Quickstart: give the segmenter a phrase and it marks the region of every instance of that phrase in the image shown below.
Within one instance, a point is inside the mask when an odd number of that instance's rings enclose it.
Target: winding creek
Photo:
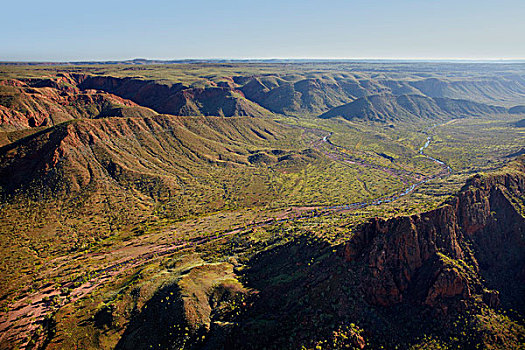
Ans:
[[[438,164],[446,166],[448,171],[452,170],[451,169],[451,168],[442,161],[438,159],[432,157],[428,155],[424,154],[424,150],[429,146],[433,138],[431,137],[433,136],[428,136],[427,139],[426,143],[419,149],[419,154],[422,155],[435,162]]]
[[[385,203],[389,203],[394,201],[413,192],[418,187],[436,178],[448,175],[451,173],[451,168],[444,162],[428,155],[423,152],[429,147],[434,137],[428,135],[425,144],[419,149],[418,154],[419,154],[436,163],[443,167],[443,170],[437,174],[429,176],[415,183],[411,184],[400,192],[370,201],[357,202],[348,204],[323,207],[321,209],[341,211],[342,210],[348,210],[366,207],[372,205],[379,205]],[[333,135],[331,133],[324,136],[321,141],[329,145],[333,148],[337,149],[337,146],[332,143],[329,138]],[[431,126],[431,129],[444,124],[442,124]],[[427,135],[427,130],[423,132]]]

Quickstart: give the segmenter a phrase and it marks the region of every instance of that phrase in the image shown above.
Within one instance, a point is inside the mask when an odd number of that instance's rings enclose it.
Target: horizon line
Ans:
[[[143,61],[148,62],[173,62],[196,61],[336,61],[383,61],[406,62],[516,62],[525,61],[525,58],[480,58],[458,57],[443,57],[439,58],[417,57],[402,57],[396,58],[374,57],[355,57],[351,58],[329,57],[269,57],[265,58],[257,57],[235,58],[222,57],[208,58],[148,58],[137,57],[133,58],[113,59],[84,59],[62,60],[4,60],[0,59],[0,64],[44,64],[48,63],[59,64],[99,63],[119,63]]]

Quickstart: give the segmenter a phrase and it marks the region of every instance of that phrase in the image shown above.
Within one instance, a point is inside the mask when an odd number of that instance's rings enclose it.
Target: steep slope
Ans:
[[[180,117],[164,115],[149,117],[80,119],[45,129],[0,148],[0,199],[7,205],[2,209],[8,212],[12,208],[29,208],[33,205],[45,209],[54,207],[77,208],[69,217],[78,217],[82,224],[89,224],[94,217],[102,217],[108,213],[117,221],[128,224],[155,214],[161,217],[178,218],[220,210],[263,205],[280,198],[284,190],[279,181],[283,174],[298,172],[309,165],[329,162],[320,153],[305,147],[300,139],[301,130],[287,127],[267,119],[247,117]],[[265,154],[272,162],[259,161]]]
[[[525,127],[525,119],[521,119],[523,120],[520,120],[514,123],[515,126],[518,127],[522,128]]]
[[[241,90],[247,98],[274,112],[284,114],[291,114],[306,113],[311,114],[320,113],[334,107],[353,100],[356,96],[362,96],[369,93],[365,87],[361,86],[358,81],[349,79],[345,80],[335,79],[329,79],[311,78],[294,81],[287,80],[287,77],[271,76],[263,76],[261,77],[254,77],[244,81],[237,77],[237,81],[243,83]],[[368,90],[374,91],[373,87],[367,86]]]
[[[156,114],[149,109],[142,107],[130,101],[111,94],[92,90],[80,91],[68,75],[61,75],[51,78],[27,80],[7,80],[0,82],[0,130],[11,131],[34,127],[51,126],[65,121],[82,118],[93,118],[107,116],[129,116],[133,115],[144,116],[150,116]]]
[[[496,106],[488,105],[467,100],[452,99],[446,98],[434,98],[437,105],[446,113],[453,116],[458,117],[481,116],[485,115],[504,114],[509,112],[505,108]]]
[[[390,94],[396,96],[408,95],[406,96],[420,95],[432,98],[462,100],[491,105],[507,105],[513,101],[523,101],[525,97],[525,80],[520,76],[491,76],[481,77],[473,76],[452,78],[438,74],[431,78],[420,78],[426,74],[405,75],[393,74],[333,73],[313,71],[299,74],[265,75],[249,77],[238,76],[233,78],[247,98],[276,113],[296,115],[307,114],[318,114],[326,112],[331,109],[364,97],[382,94]],[[469,108],[480,108],[473,104]]]
[[[220,167],[229,166],[249,165],[250,149],[269,144],[287,136],[289,130],[270,121],[238,117],[226,121],[216,117],[180,117],[159,115],[148,118],[111,118],[92,120],[79,120],[44,130],[0,149],[0,160],[1,188],[4,195],[35,186],[56,193],[67,193],[79,191],[89,185],[107,184],[135,188],[145,190],[154,183],[167,190],[180,187],[177,183],[179,177],[191,174],[196,178],[206,172],[205,168],[211,165]]]
[[[430,308],[435,315],[454,315],[467,309],[478,308],[480,300],[487,306],[496,310],[500,307],[506,310],[516,310],[522,315],[525,311],[525,157],[500,172],[482,176],[478,175],[469,180],[461,191],[440,208],[418,215],[394,218],[388,220],[376,219],[367,224],[344,246],[343,253],[345,260],[360,271],[365,298],[372,305],[389,307],[414,304]]]
[[[521,105],[520,105],[509,108],[509,113],[511,114],[525,114],[525,106]]]
[[[241,92],[233,89],[229,86],[220,86],[201,88],[192,88],[179,83],[168,85],[152,81],[129,78],[120,78],[108,76],[98,76],[74,75],[81,89],[93,89],[102,90],[131,100],[143,106],[151,108],[160,113],[176,115],[191,115],[224,116],[228,117],[235,116],[262,116],[271,114],[260,106],[246,99]]]
[[[410,82],[410,85],[414,87],[427,96],[437,98],[465,99],[487,104],[503,104],[511,98],[511,101],[523,101],[525,98],[525,81],[524,77],[517,74],[511,75],[500,75],[488,77],[470,77],[470,79],[460,78],[442,78],[434,77]]]
[[[506,113],[506,109],[501,107],[491,106],[464,100],[457,100],[442,98],[431,98],[420,95],[374,95],[361,98],[347,104],[334,108],[318,117],[326,119],[340,117],[350,120],[357,119],[387,122],[388,121],[403,121],[433,119],[442,120],[447,119],[481,115]]]
[[[525,85],[520,75],[497,76],[489,75],[481,77],[471,76],[453,78],[435,72],[435,77],[421,78],[430,74],[407,73],[403,75],[390,73],[375,74],[371,71],[351,72],[304,70],[288,73],[277,73],[252,75],[210,76],[209,80],[201,77],[198,85],[192,80],[151,77],[137,77],[141,72],[129,77],[72,73],[58,73],[56,77],[44,77],[28,79],[21,84],[29,84],[34,88],[48,88],[71,94],[75,89],[80,88],[83,92],[93,94],[93,90],[117,96],[161,113],[177,115],[262,116],[274,113],[294,115],[317,115],[361,98],[382,94],[398,96],[408,96],[421,95],[442,100],[443,108],[448,106],[454,112],[458,107],[446,99],[466,100],[481,103],[507,106],[512,101],[522,102],[525,95]],[[474,109],[485,108],[472,104],[464,108],[472,114]],[[12,84],[8,79],[3,84]],[[38,125],[43,121],[37,120]]]

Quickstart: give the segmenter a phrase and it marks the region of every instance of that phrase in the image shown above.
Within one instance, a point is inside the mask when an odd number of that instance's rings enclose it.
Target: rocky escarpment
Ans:
[[[289,77],[269,76],[263,76],[244,79],[239,77],[235,80],[243,86],[240,89],[247,98],[255,102],[269,110],[277,113],[290,114],[306,113],[319,114],[329,109],[351,101],[356,97],[360,97],[365,95],[370,92],[382,91],[380,88],[373,84],[366,85],[352,79],[341,81],[325,79],[312,78],[295,81],[290,81],[286,79]]]
[[[522,341],[524,333],[520,321],[523,310],[525,272],[525,219],[523,215],[525,206],[525,157],[500,172],[472,177],[461,191],[437,209],[424,213],[385,220],[376,218],[363,225],[349,241],[336,247],[321,240],[313,242],[299,239],[255,255],[250,261],[242,279],[246,286],[258,291],[253,303],[233,330],[228,341],[229,348],[296,348],[315,339],[330,339],[313,343],[325,348],[344,348],[439,348],[440,344],[453,344],[459,348],[485,348],[496,338],[494,349],[514,348]],[[330,335],[342,337],[345,345],[339,345]],[[350,327],[345,331],[337,327],[342,324]],[[500,317],[504,312],[513,313],[509,316]]]
[[[348,119],[360,118],[384,120],[388,119],[403,120],[416,118],[457,117],[501,113],[507,112],[505,108],[492,106],[508,98],[519,99],[523,94],[522,83],[494,78],[467,83],[463,81],[451,82],[444,79],[418,79],[414,81],[389,77],[372,77],[366,74],[274,74],[235,76],[224,76],[197,84],[191,80],[158,81],[153,78],[127,77],[73,73],[59,73],[55,76],[14,81],[5,80],[0,83],[0,119],[3,124],[13,124],[19,127],[54,125],[62,121],[100,114],[103,108],[97,107],[97,111],[89,110],[88,106],[100,104],[101,95],[107,100],[124,99],[157,112],[174,115],[239,116],[263,116],[275,113],[295,115],[321,115],[326,118],[341,116]],[[497,100],[487,100],[488,92],[499,91]],[[514,113],[522,109],[518,106],[511,109]],[[16,101],[34,101],[26,103]]]
[[[50,78],[19,80],[5,80],[0,82],[0,129],[9,131],[35,127],[49,127],[67,121],[75,119],[104,117],[109,116],[151,116],[157,114],[150,109],[142,107],[131,101],[108,93],[90,89],[86,90],[80,90],[68,74],[62,74],[55,77]]]
[[[255,103],[246,99],[242,92],[227,84],[202,88],[191,88],[180,83],[167,85],[154,81],[131,78],[121,78],[105,76],[93,76],[82,74],[59,73],[55,76],[29,79],[0,80],[0,131],[12,131],[35,127],[47,127],[75,119],[110,117],[141,117],[154,115],[158,112],[174,115],[197,116],[262,116],[272,114]]]
[[[479,297],[493,307],[502,302],[505,306],[523,310],[525,272],[525,219],[523,215],[525,192],[525,167],[523,158],[511,171],[487,176],[477,176],[471,179],[461,191],[440,208],[421,214],[384,220],[375,218],[364,226],[344,247],[344,257],[347,262],[361,267],[363,279],[362,287],[368,301],[374,305],[389,306],[405,302],[422,304],[444,312],[450,307],[459,307],[463,301]]]
[[[397,108],[399,112],[414,114],[422,113],[431,116],[439,109],[451,109],[443,112],[462,113],[469,116],[475,114],[494,113],[492,106],[487,112],[486,105],[509,105],[510,101],[523,101],[524,90],[523,80],[520,76],[468,78],[470,79],[441,77],[437,78],[422,78],[418,75],[407,79],[400,79],[399,76],[356,74],[346,72],[334,74],[266,74],[249,77],[237,76],[234,80],[246,97],[273,112],[295,115],[330,113],[335,109],[341,106],[336,112],[340,112],[358,107],[363,103],[362,98],[385,94],[402,97]],[[413,96],[428,97],[430,101],[426,102]],[[424,104],[433,104],[433,106],[424,106]]]
[[[105,91],[133,101],[143,106],[151,108],[160,113],[176,115],[188,115],[193,116],[200,115],[229,117],[234,116],[261,116],[271,114],[267,110],[245,98],[242,92],[229,85],[200,88],[189,87],[179,83],[168,85],[154,81],[134,78],[122,78],[106,76],[74,75],[80,89],[95,89]]]
[[[245,149],[257,145],[265,145],[285,138],[289,130],[269,120],[244,117],[225,118],[215,117],[183,117],[157,115],[150,117],[87,119],[63,123],[41,131],[0,148],[0,195],[11,195],[21,190],[34,191],[35,187],[54,194],[77,192],[90,186],[122,186],[126,188],[145,185],[145,192],[153,191],[151,186],[155,186],[155,193],[159,192],[158,186],[165,189],[179,189],[177,178],[192,168],[192,174],[207,173],[219,167],[249,166],[250,153]]]

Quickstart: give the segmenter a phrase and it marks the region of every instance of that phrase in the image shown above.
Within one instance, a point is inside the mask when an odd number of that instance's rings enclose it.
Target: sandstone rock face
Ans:
[[[110,107],[119,106],[125,108],[131,107],[137,109],[147,110],[147,108],[140,107],[135,103],[112,94],[91,89],[81,90],[76,86],[76,82],[68,75],[60,75],[56,77],[46,79],[10,80],[0,82],[0,129],[9,131],[35,127],[42,127],[55,125],[69,120],[85,118],[95,118]]]
[[[470,297],[470,290],[467,279],[458,274],[456,270],[449,268],[444,268],[439,271],[434,283],[430,287],[424,302],[424,304],[432,307],[438,304],[439,300],[447,297],[462,296],[466,298]]]
[[[169,86],[161,83],[133,78],[119,78],[107,76],[74,75],[79,87],[84,90],[94,89],[104,91],[133,101],[139,104],[153,109],[159,113],[178,115],[195,116],[200,115],[229,117],[234,116],[263,116],[271,113],[253,102],[246,99],[243,92],[235,88],[233,81],[228,84],[224,84],[202,88],[189,87],[179,83]]]
[[[482,295],[484,302],[492,308],[500,304],[498,291],[487,292],[480,281],[485,278],[492,289],[511,289],[523,283],[523,277],[520,273],[525,265],[525,219],[520,212],[520,208],[525,202],[525,167],[522,159],[519,168],[507,173],[472,178],[460,192],[441,207],[425,213],[386,220],[375,218],[365,225],[344,247],[342,252],[347,262],[361,266],[364,278],[362,288],[369,302],[376,305],[388,306],[406,301],[434,307],[444,306],[452,298],[467,299],[475,294]],[[504,272],[515,271],[515,279],[506,285],[496,276]]]

